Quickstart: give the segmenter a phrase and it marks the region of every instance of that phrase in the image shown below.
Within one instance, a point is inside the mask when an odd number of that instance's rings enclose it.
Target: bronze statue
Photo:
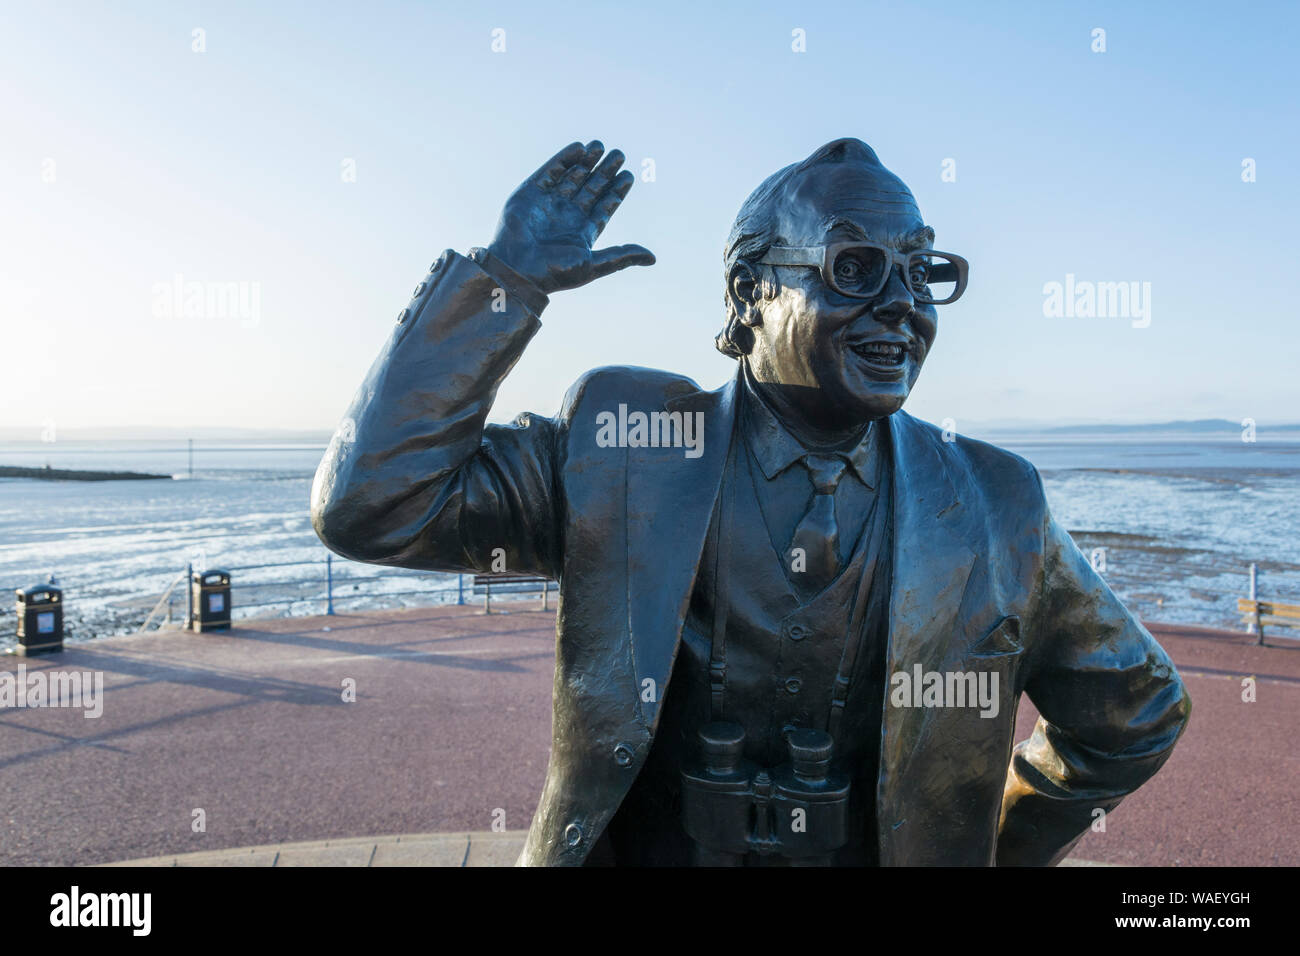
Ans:
[[[768,178],[742,206],[725,249],[727,319],[715,346],[738,361],[736,378],[714,392],[674,373],[625,366],[594,369],[571,387],[556,418],[523,414],[509,426],[484,425],[498,386],[537,331],[549,295],[655,258],[637,244],[594,251],[593,244],[634,183],[619,151],[575,142],[561,150],[511,195],[488,249],[443,253],[417,288],[319,468],[311,495],[314,527],[331,550],[361,561],[443,571],[486,571],[502,548],[510,571],[544,574],[560,581],[552,746],[546,783],[519,862],[534,865],[631,864],[1045,865],[1060,861],[1102,810],[1108,812],[1163,765],[1189,718],[1190,700],[1168,656],[1101,580],[1048,510],[1038,472],[1023,459],[982,442],[950,436],[900,410],[935,339],[939,306],[956,300],[967,286],[967,261],[936,249],[909,189],[858,139],[840,139]],[[1013,748],[1016,705],[1023,690],[1042,713],[1031,739]]]

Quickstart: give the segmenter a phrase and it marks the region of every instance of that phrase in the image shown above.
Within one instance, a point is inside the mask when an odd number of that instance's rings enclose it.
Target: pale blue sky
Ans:
[[[860,136],[912,187],[941,247],[972,261],[971,287],[961,302],[941,309],[939,336],[907,409],[929,420],[1144,421],[1208,417],[1300,420],[1295,291],[1298,244],[1296,5],[1028,3],[213,4],[7,4],[0,33],[0,315],[5,371],[0,378],[0,428],[150,425],[333,428],[416,283],[440,250],[488,243],[502,202],[520,180],[565,142],[595,137],[624,150],[634,171],[653,158],[655,182],[638,182],[602,240],[646,244],[660,262],[552,298],[542,329],[502,390],[494,416],[555,411],[565,388],[587,368],[610,363],[672,368],[714,387],[735,367],[711,347],[722,320],[721,246],[741,201],[767,175],[837,136]],[[1072,273],[1078,281],[1151,283],[1150,327],[1122,318],[1045,318],[1043,287]],[[190,281],[257,283],[260,310],[254,321],[157,316],[154,285]],[[1242,182],[1242,159],[1256,160],[1257,182]],[[1092,52],[1095,27],[1106,30],[1106,52]],[[341,163],[355,159],[356,182],[342,182]],[[505,30],[505,53],[491,51],[493,29]],[[206,52],[192,52],[194,28],[205,30]],[[806,53],[791,50],[794,29],[806,32]],[[956,182],[941,181],[944,159],[955,160]]]

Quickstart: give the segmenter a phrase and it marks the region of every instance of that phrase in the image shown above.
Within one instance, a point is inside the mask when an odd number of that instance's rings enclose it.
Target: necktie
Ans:
[[[834,506],[834,493],[845,468],[845,462],[837,457],[809,454],[800,459],[809,472],[814,491],[813,499],[808,511],[796,527],[791,543],[792,560],[791,567],[795,578],[810,594],[819,591],[831,582],[839,572],[838,537]],[[802,562],[804,571],[798,571]]]

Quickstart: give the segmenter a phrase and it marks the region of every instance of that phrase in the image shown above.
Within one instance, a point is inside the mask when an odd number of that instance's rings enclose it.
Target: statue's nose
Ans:
[[[913,313],[915,308],[915,300],[900,276],[898,270],[894,270],[886,286],[872,308],[873,316],[879,321],[892,324],[900,323]]]

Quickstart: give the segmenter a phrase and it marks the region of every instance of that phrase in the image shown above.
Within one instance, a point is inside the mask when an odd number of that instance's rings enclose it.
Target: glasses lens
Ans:
[[[925,252],[914,254],[909,258],[907,272],[913,295],[918,301],[929,302],[946,302],[957,295],[960,272],[957,263],[941,253]]]
[[[849,246],[836,253],[832,266],[831,284],[837,291],[850,296],[868,296],[876,294],[883,285],[890,265],[888,258],[881,250],[866,246]]]

